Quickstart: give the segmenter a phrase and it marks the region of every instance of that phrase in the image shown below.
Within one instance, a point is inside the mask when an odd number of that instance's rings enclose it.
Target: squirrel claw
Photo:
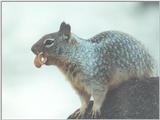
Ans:
[[[76,119],[80,117],[80,110],[79,109],[75,111],[71,116],[72,118],[76,118]]]
[[[99,112],[101,111],[96,111],[92,110],[91,113],[91,118],[94,119],[99,118],[101,113]]]
[[[76,110],[71,116],[71,118],[78,119],[82,119],[84,117],[84,113],[81,112],[80,109]]]

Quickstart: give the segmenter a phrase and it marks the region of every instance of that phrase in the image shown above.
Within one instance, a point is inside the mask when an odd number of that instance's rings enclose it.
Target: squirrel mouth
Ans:
[[[46,58],[43,54],[43,52],[41,52],[37,55],[36,56],[34,60],[34,63],[37,68],[39,68],[44,64],[47,62],[47,56]]]

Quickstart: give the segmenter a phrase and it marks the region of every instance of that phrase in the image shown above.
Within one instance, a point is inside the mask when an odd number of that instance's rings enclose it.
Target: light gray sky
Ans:
[[[8,119],[10,118],[15,119],[25,119],[29,118],[44,119],[65,119],[81,105],[78,97],[67,81],[65,79],[61,72],[54,66],[44,66],[40,69],[38,69],[33,65],[34,55],[30,50],[32,45],[45,34],[57,31],[61,22],[65,21],[71,25],[72,32],[83,38],[89,38],[98,33],[108,30],[119,30],[130,34],[143,43],[154,58],[157,65],[160,58],[159,53],[159,14],[158,5],[154,4],[145,4],[141,2],[71,2],[3,2],[2,5],[2,63],[2,86],[2,98],[2,112],[3,118]],[[158,70],[156,69],[156,75]]]

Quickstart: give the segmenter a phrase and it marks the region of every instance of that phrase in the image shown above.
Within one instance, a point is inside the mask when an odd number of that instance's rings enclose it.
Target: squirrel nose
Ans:
[[[36,50],[37,51],[33,45],[31,48],[31,51],[36,54]]]

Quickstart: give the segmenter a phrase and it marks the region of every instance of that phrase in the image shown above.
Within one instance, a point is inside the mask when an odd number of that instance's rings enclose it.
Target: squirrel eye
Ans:
[[[54,43],[54,39],[47,39],[44,41],[44,45],[47,47],[51,47]]]

